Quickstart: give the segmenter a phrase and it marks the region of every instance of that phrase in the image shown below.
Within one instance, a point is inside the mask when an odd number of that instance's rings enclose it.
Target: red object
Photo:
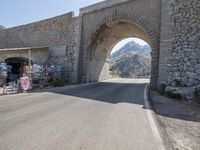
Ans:
[[[21,77],[20,80],[20,84],[23,90],[26,91],[30,89],[31,89],[31,85],[30,78],[28,77]]]

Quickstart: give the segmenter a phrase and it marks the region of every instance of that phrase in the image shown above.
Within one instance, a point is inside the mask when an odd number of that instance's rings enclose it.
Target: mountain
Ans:
[[[110,59],[110,61],[115,61],[115,59],[120,59],[118,58],[122,57],[127,54],[143,53],[150,53],[151,51],[151,49],[149,45],[141,45],[134,41],[130,41],[121,48],[115,52],[111,54]]]
[[[133,41],[126,43],[122,48],[111,54],[110,59],[110,71],[113,72],[121,77],[129,78],[145,76],[150,76],[151,70],[151,56],[150,54],[151,50],[150,46],[146,45],[141,45]]]
[[[5,28],[5,27],[1,25],[0,26],[0,30],[6,29]]]

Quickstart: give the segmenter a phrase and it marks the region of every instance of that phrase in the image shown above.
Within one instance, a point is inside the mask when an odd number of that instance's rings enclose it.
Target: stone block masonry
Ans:
[[[168,63],[168,71],[170,75],[170,81],[173,85],[178,83],[178,85],[191,87],[192,86],[196,86],[200,84],[200,1],[198,0],[172,0],[171,3],[171,16],[173,20],[174,29],[173,27],[174,34],[174,39],[172,42],[172,46],[170,50],[170,55]]]
[[[56,63],[62,64],[65,71],[65,75],[64,75],[66,80],[74,83],[77,81],[78,59],[79,52],[78,39],[78,17],[74,17],[73,11],[69,13],[59,16],[41,21],[37,22],[8,29],[1,31],[0,36],[0,48],[9,48],[32,47],[43,47],[41,46],[49,47],[50,51],[50,56],[54,57],[50,57],[51,63]],[[56,54],[55,56],[52,55]]]

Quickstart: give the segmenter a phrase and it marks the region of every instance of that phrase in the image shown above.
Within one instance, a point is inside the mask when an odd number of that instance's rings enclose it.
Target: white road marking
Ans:
[[[147,94],[148,94],[147,91],[148,93],[148,88],[149,84],[147,84],[144,91],[144,102],[147,114],[147,117],[149,121],[151,129],[152,129],[153,135],[155,139],[156,142],[157,140],[157,143],[156,144],[159,149],[160,150],[166,150],[165,145],[164,147],[164,143],[158,128],[158,122],[157,124],[156,118],[155,118],[150,105]]]

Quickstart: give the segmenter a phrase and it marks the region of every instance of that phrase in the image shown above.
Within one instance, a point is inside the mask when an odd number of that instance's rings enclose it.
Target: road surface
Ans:
[[[5,96],[0,97],[0,150],[154,150],[159,149],[155,138],[151,128],[144,104],[144,89],[149,80],[143,79],[114,79],[108,81],[78,86],[71,88],[66,87],[53,90],[50,92],[42,92]]]

